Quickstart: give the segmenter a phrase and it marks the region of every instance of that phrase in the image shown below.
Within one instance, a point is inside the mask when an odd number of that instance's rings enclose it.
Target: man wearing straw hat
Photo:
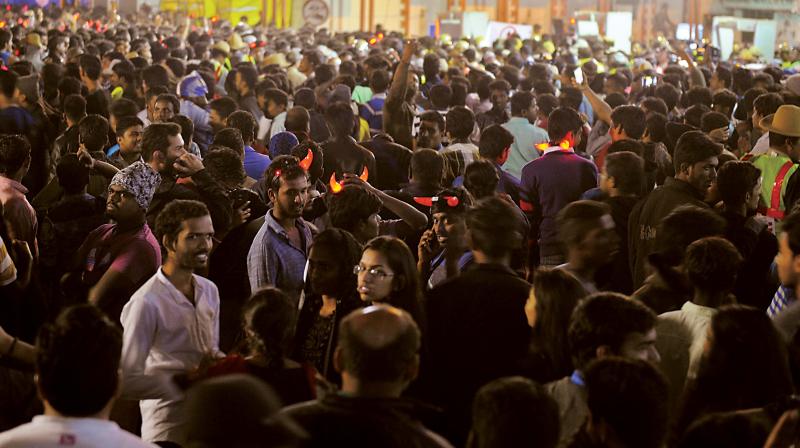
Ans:
[[[761,195],[762,205],[759,211],[772,220],[780,221],[800,195],[800,187],[797,176],[794,175],[798,167],[796,162],[800,156],[800,107],[792,105],[785,105],[778,108],[776,113],[766,117],[760,122],[760,126],[769,132],[769,149],[766,154],[754,158],[752,163],[762,171],[763,178]]]

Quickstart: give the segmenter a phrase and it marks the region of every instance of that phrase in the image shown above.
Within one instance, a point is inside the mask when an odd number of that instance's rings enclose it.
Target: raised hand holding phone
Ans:
[[[583,72],[581,67],[577,67],[573,72],[573,77],[578,85],[580,85],[584,83],[584,77]]]

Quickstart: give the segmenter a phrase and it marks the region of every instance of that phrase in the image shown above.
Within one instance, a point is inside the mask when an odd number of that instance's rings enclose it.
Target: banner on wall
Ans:
[[[530,39],[533,34],[533,29],[532,25],[526,25],[502,22],[490,21],[485,35],[487,43],[492,44],[498,39],[504,39],[513,34],[517,35],[522,39]]]
[[[614,42],[611,50],[617,50],[627,53],[631,53],[631,42],[633,27],[633,14],[630,12],[609,12],[606,16],[606,37]]]

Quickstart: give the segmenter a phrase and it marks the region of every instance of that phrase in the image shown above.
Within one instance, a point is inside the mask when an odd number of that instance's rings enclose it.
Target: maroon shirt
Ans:
[[[161,253],[159,244],[147,224],[138,229],[118,233],[116,224],[104,224],[90,233],[79,250],[79,254],[83,270],[83,283],[90,287],[96,285],[109,268],[124,275],[135,285],[140,286],[156,272],[161,263]]]

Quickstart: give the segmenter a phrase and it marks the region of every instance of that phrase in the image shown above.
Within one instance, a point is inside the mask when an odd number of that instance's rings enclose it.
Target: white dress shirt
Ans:
[[[143,123],[143,127],[148,127],[151,123],[148,117],[147,109],[145,108],[137,114],[137,116]]]
[[[659,315],[656,327],[657,335],[656,347],[661,357],[662,372],[667,376],[676,393],[681,393],[686,381],[695,377],[702,357],[709,325],[717,309],[698,305],[687,301],[680,310],[668,312]]]
[[[767,131],[762,134],[756,142],[753,148],[750,153],[753,157],[765,154],[769,151],[770,147],[769,142],[769,132]]]
[[[155,448],[155,446],[123,430],[114,422],[106,420],[87,418],[74,418],[39,415],[34,417],[32,421],[0,434],[0,447],[6,448],[27,447],[47,448],[51,447],[100,448],[110,447],[129,448]]]
[[[219,296],[216,284],[202,277],[193,275],[195,297],[193,305],[165,276],[160,268],[155,275],[136,291],[122,311],[123,339],[122,365],[123,373],[123,398],[140,400],[142,418],[142,439],[152,442],[168,441],[185,445],[185,416],[181,409],[183,398],[171,381],[172,376],[196,369],[205,357],[218,358],[224,356],[218,348],[219,334]]]
[[[273,137],[277,134],[286,130],[285,125],[286,118],[288,113],[284,111],[277,115],[272,121],[271,125],[269,138],[271,139]]]

